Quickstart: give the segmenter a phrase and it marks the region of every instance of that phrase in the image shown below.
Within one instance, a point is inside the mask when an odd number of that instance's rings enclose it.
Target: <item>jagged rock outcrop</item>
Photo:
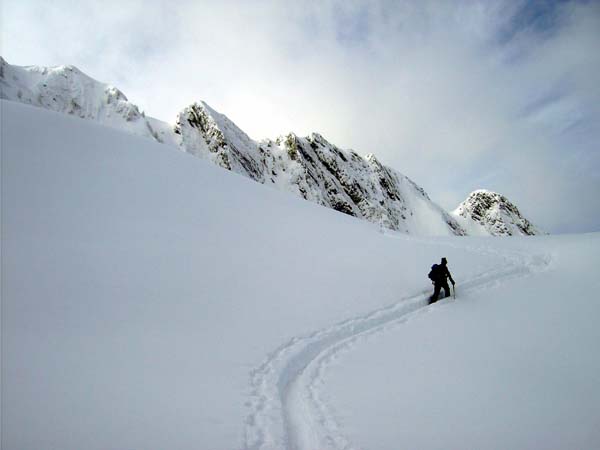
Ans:
[[[179,136],[179,145],[187,152],[199,157],[207,159],[224,168],[240,174],[259,182],[264,182],[264,166],[261,161],[257,144],[224,115],[219,113],[202,101],[188,106],[178,114],[173,132]]]
[[[452,213],[466,230],[469,234],[476,235],[508,236],[521,235],[528,236],[546,234],[536,227],[520,213],[517,207],[501,194],[482,189],[474,191]]]
[[[319,134],[314,133],[307,137],[300,137],[294,134],[289,134],[274,141],[263,141],[259,147],[268,170],[268,181],[309,200],[344,213],[379,224],[383,227],[413,234],[454,234],[463,235],[464,231],[453,219],[438,206],[432,202],[422,189],[405,176],[381,164],[373,154],[363,157],[352,151],[343,150],[332,144]]]

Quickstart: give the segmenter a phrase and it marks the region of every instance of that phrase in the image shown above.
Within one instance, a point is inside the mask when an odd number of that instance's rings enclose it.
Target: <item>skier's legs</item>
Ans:
[[[449,286],[447,281],[446,280],[442,286],[440,286],[440,291],[443,286],[444,292],[444,298],[450,297],[451,294]]]
[[[434,292],[432,296],[430,297],[429,302],[430,304],[436,302],[438,299],[441,289],[442,286],[438,283],[435,283],[434,286]]]

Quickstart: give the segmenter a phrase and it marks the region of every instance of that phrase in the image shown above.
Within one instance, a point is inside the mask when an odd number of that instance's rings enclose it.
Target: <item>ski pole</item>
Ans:
[[[454,284],[452,289],[453,291],[453,296],[455,300],[456,298],[456,289]]]

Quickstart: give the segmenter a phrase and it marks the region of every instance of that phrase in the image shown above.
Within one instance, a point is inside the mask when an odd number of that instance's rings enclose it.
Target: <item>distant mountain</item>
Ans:
[[[291,133],[272,140],[254,141],[232,121],[203,102],[196,102],[185,108],[177,115],[174,126],[146,115],[117,88],[97,81],[72,66],[45,67],[33,66],[22,67],[10,65],[0,56],[0,78],[1,98],[72,115],[170,145],[253,180],[299,196],[305,199],[390,229],[418,235],[517,234],[512,231],[518,221],[502,227],[504,216],[482,222],[467,213],[449,214],[430,199],[424,190],[406,176],[380,163],[372,153],[364,157],[353,151],[340,149],[316,132],[303,138]]]
[[[527,236],[545,234],[522,215],[516,206],[501,194],[482,189],[473,192],[451,213],[467,231],[471,235],[482,235],[505,236],[523,235]]]

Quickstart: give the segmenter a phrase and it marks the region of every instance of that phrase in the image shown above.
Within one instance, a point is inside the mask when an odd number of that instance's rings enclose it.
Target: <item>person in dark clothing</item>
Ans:
[[[455,283],[448,269],[447,264],[447,260],[444,256],[441,260],[441,264],[433,266],[430,273],[430,277],[434,285],[434,294],[430,297],[429,304],[433,303],[437,301],[442,287],[444,290],[444,298],[449,297],[450,295],[450,290],[447,279],[448,281],[448,278],[454,287]]]

